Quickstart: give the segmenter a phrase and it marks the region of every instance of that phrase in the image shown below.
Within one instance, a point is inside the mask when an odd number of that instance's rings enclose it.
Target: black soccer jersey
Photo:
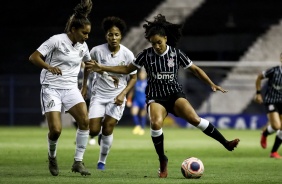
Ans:
[[[147,73],[147,77],[148,83],[146,89],[146,96],[148,100],[153,99],[157,99],[161,100],[167,98],[171,95],[178,92],[183,92],[182,86],[178,83],[178,71],[180,66],[185,69],[191,66],[192,62],[181,50],[168,46],[166,50],[161,56],[157,54],[152,47],[149,48],[138,54],[136,60],[132,63],[139,68],[144,67]]]
[[[263,72],[263,76],[268,79],[267,87],[264,100],[265,103],[282,103],[282,70],[281,66],[277,66],[272,68],[271,68]]]

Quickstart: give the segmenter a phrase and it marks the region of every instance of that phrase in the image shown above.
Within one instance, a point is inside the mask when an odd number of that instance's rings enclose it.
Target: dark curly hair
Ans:
[[[183,25],[179,24],[174,24],[167,21],[166,20],[165,16],[161,14],[159,14],[155,17],[153,22],[149,21],[146,20],[147,24],[143,24],[143,28],[145,29],[145,37],[148,41],[150,38],[150,37],[157,34],[161,36],[167,36],[167,44],[174,47],[178,44],[177,43],[181,37],[182,35],[182,29]]]
[[[102,24],[102,29],[103,29],[105,33],[111,28],[114,26],[116,26],[120,31],[122,35],[123,35],[127,28],[125,21],[118,17],[112,16],[108,17],[107,17],[103,19]]]
[[[74,9],[74,13],[69,19],[66,25],[65,30],[66,33],[70,31],[72,27],[78,28],[82,28],[86,25],[91,25],[91,23],[88,17],[92,9],[92,1],[90,0],[81,0],[81,3],[77,5]]]

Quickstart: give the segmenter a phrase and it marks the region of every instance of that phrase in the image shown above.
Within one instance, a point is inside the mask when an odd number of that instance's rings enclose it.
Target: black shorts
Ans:
[[[186,97],[184,93],[180,92],[179,93],[175,93],[166,98],[162,99],[148,99],[146,100],[147,106],[148,109],[150,103],[153,102],[159,103],[161,105],[166,109],[167,113],[170,113],[174,115],[175,116],[177,116],[174,111],[174,105],[176,100],[180,98],[185,98],[186,100]]]
[[[279,112],[277,113],[282,114],[282,103],[276,103],[272,104],[268,103],[263,104],[265,105],[266,112],[268,113],[275,112]]]

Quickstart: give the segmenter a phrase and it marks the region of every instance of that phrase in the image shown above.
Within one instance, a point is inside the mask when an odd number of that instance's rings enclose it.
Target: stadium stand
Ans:
[[[32,125],[39,124],[43,117],[41,117],[39,96],[40,92],[39,75],[41,70],[28,62],[29,55],[44,41],[54,34],[58,34],[64,32],[65,25],[69,16],[73,13],[73,9],[80,0],[73,0],[69,1],[63,0],[57,1],[53,0],[43,1],[29,0],[31,1],[21,1],[15,2],[9,1],[5,2],[5,6],[1,6],[0,15],[5,18],[1,19],[2,29],[4,37],[1,38],[2,44],[6,46],[1,48],[2,58],[0,70],[0,125]],[[121,1],[111,0],[105,0],[101,1],[93,1],[93,7],[90,18],[92,22],[92,31],[91,36],[87,42],[90,48],[94,46],[105,42],[104,34],[101,28],[101,22],[104,17],[109,16],[118,16],[125,20],[129,28],[137,25],[163,0],[147,0],[139,1],[125,0]],[[149,7],[147,3],[151,3]]]
[[[281,51],[281,37],[279,33],[281,30],[281,26],[279,22],[282,16],[279,12],[280,1],[271,1],[271,5],[267,6],[261,2],[256,3],[252,1],[245,2],[241,1],[236,1],[231,5],[235,5],[232,11],[234,18],[233,26],[234,30],[225,33],[231,35],[235,42],[230,42],[224,41],[224,46],[229,43],[231,44],[238,43],[245,43],[246,48],[241,44],[239,44],[241,50],[234,60],[238,60],[238,65],[250,63],[250,66],[252,65],[251,61],[270,62],[276,61],[279,65],[279,54]],[[239,113],[257,113],[262,112],[265,110],[253,102],[254,90],[254,82],[258,73],[259,72],[269,67],[266,63],[265,66],[262,65],[254,67],[245,67],[240,66],[230,69],[221,83],[222,86],[231,87],[231,90],[224,97],[225,101],[222,101],[223,96],[218,93],[212,94],[198,109],[199,112],[205,112],[208,108],[210,113],[230,113],[234,114]],[[236,83],[241,85],[241,87],[233,88],[231,86]],[[221,33],[224,29],[224,27],[214,32]],[[241,39],[243,34],[249,38],[247,39]],[[234,101],[234,97],[239,97],[240,100]],[[220,49],[221,52],[224,52],[224,49]],[[210,106],[217,107],[211,109]],[[234,50],[238,48],[235,46]],[[223,58],[227,60],[229,58]],[[217,103],[220,101],[221,99],[221,103]]]
[[[282,16],[280,12],[282,1],[278,0],[259,1],[254,0],[153,0],[134,1],[130,0],[117,1],[111,0],[95,1],[91,15],[92,27],[92,34],[87,43],[91,47],[104,42],[104,35],[100,26],[103,17],[112,15],[122,17],[127,23],[129,28],[123,41],[125,45],[137,52],[148,46],[146,42],[142,41],[142,46],[133,41],[134,37],[142,38],[143,30],[141,26],[144,19],[150,19],[158,13],[163,13],[170,20],[177,22],[184,22],[183,37],[180,41],[178,47],[185,51],[192,61],[199,65],[203,62],[213,62],[220,61],[231,62],[260,61],[279,61],[278,57],[282,43],[280,34],[282,29],[280,22]],[[63,32],[68,16],[72,14],[72,10],[78,1],[55,0],[43,1],[31,0],[27,1],[20,1],[15,7],[15,2],[9,0],[1,8],[0,15],[7,18],[1,19],[3,35],[7,35],[2,38],[2,58],[0,70],[0,125],[6,125],[11,124],[16,125],[27,124],[34,125],[39,123],[40,116],[39,91],[39,76],[40,70],[28,62],[29,55],[44,41],[51,35]],[[238,96],[240,91],[234,92],[229,91],[228,95],[212,94],[208,87],[190,74],[182,72],[180,79],[184,86],[189,100],[198,112],[217,112],[224,113],[231,109],[233,113],[242,112],[258,112],[263,111],[251,102],[251,93],[246,94],[244,99],[239,100],[246,102],[229,107],[227,102],[235,96]],[[253,73],[246,76],[242,75],[238,78],[238,73],[242,72],[243,67],[212,67],[204,66],[202,67],[215,82],[228,87],[231,83],[242,84],[242,80],[253,81]],[[129,45],[139,45],[135,49]]]

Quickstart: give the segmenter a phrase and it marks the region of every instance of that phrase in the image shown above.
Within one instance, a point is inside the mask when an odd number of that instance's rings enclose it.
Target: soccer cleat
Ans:
[[[136,125],[133,130],[132,132],[134,135],[138,134],[141,129],[141,126],[140,125]]]
[[[227,141],[225,145],[224,145],[227,150],[232,151],[233,151],[236,146],[237,148],[237,146],[240,141],[240,139],[235,139],[231,141]]]
[[[141,128],[138,133],[138,135],[144,135],[145,134],[145,130]]]
[[[102,137],[102,136],[101,132],[98,136],[98,145],[100,146],[101,141]]]
[[[78,172],[82,175],[86,176],[87,175],[91,175],[91,174],[85,167],[83,162],[81,161],[75,161],[74,159],[74,162],[72,166],[72,172],[76,172],[74,173]]]
[[[90,144],[88,145],[95,145],[96,143],[96,142],[95,138],[91,138],[88,143]]]
[[[160,167],[158,173],[159,178],[166,178],[168,174],[167,170],[168,158],[164,155],[163,159],[161,159],[159,160],[160,164]]]
[[[49,170],[50,172],[53,176],[57,176],[59,173],[58,164],[57,166],[57,161],[56,157],[54,158],[50,157],[48,153],[49,166]]]
[[[105,170],[105,164],[101,162],[98,162],[97,167],[98,170]]]
[[[278,152],[272,152],[270,155],[271,158],[281,159],[282,158],[279,154]]]
[[[267,137],[262,134],[261,133],[261,138],[260,143],[262,148],[265,149],[267,146]]]

